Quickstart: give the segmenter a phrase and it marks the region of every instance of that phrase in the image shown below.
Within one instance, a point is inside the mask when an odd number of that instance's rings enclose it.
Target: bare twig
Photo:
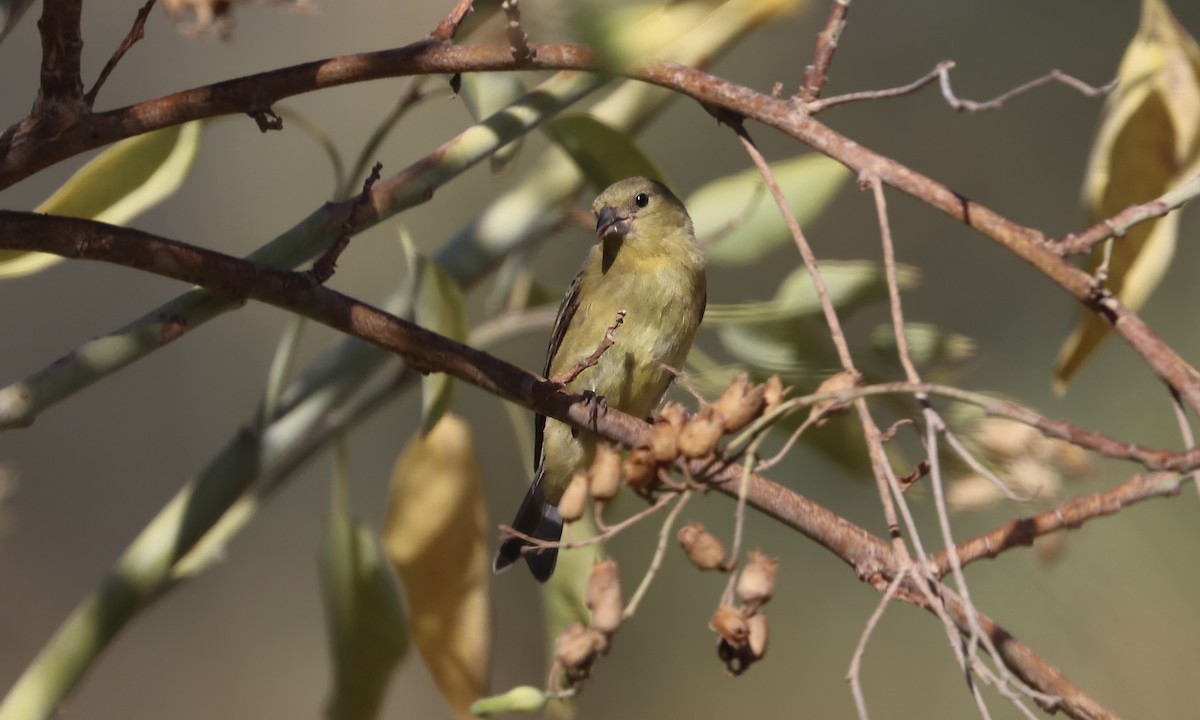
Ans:
[[[831,107],[848,103],[892,98],[911,94],[922,88],[935,82],[943,71],[954,67],[955,63],[951,61],[942,61],[932,71],[912,82],[902,86],[881,90],[855,92],[832,97],[822,100],[816,100],[807,104],[806,108],[810,114],[816,114]]]
[[[1170,388],[1171,403],[1184,443],[1185,450],[1192,450],[1196,448],[1195,438],[1185,409],[1177,392]],[[1192,477],[1198,491],[1200,491],[1200,469],[1192,471]]]
[[[91,89],[84,95],[84,102],[88,108],[92,108],[98,92],[117,65],[130,48],[144,37],[144,27],[150,12],[157,0],[147,0],[136,16],[134,23],[124,39],[105,65]]]
[[[314,280],[319,284],[324,284],[335,272],[337,260],[348,245],[351,237],[355,230],[355,210],[362,207],[369,201],[371,189],[380,178],[382,163],[377,162],[364,182],[362,192],[348,211],[340,234],[330,246],[314,263],[310,273]]]
[[[805,103],[811,103],[817,99],[828,78],[828,71],[839,42],[840,36],[845,27],[850,0],[833,0],[829,16],[823,29],[818,36],[812,63],[806,66],[801,87],[797,93],[796,98]]]
[[[615,344],[615,332],[623,323],[627,313],[626,309],[619,309],[613,323],[607,328],[603,338],[591,355],[578,361],[570,368],[563,372],[557,373],[549,379],[553,382],[563,385],[569,384],[585,370],[596,365],[605,352]]]
[[[1054,508],[1030,517],[1012,520],[985,534],[957,543],[955,552],[962,566],[977,560],[993,558],[1012,548],[1030,546],[1036,538],[1058,531],[1076,528],[1095,518],[1116,513],[1126,507],[1152,498],[1178,495],[1184,476],[1176,473],[1159,473],[1134,476],[1117,487],[1099,493],[1077,497],[1063,503]],[[947,550],[932,557],[931,562],[939,576],[949,573],[952,563]]]
[[[431,36],[434,40],[447,41],[453,39],[463,21],[473,10],[473,0],[459,0],[446,18],[439,22]]]
[[[500,524],[501,540],[516,536],[528,544],[522,548],[521,553],[536,552],[549,548],[566,549],[576,549],[606,542],[624,530],[660,511],[675,499],[677,493],[663,493],[656,498],[652,505],[617,523],[609,525],[603,531],[583,541],[547,541],[526,534],[516,530],[509,525]]]
[[[847,676],[855,702],[857,713],[860,720],[868,720],[869,717],[864,696],[862,690],[860,673],[862,660],[865,654],[867,645],[877,625],[902,584],[909,576],[909,570],[903,570],[889,583],[879,602],[866,623],[854,652],[848,669]]]
[[[998,109],[1009,99],[1053,82],[1058,82],[1074,89],[1088,97],[1094,97],[1107,94],[1116,87],[1118,80],[1114,79],[1105,85],[1094,87],[1057,69],[1052,70],[1045,75],[1018,86],[988,101],[983,102],[959,99],[954,93],[949,78],[949,71],[953,66],[943,68],[939,65],[939,78],[943,96],[954,110],[971,112]]]
[[[506,23],[505,28],[511,51],[515,60],[519,62],[528,61],[534,58],[534,51],[530,48],[528,37],[522,28],[519,4],[519,0],[503,0],[500,5],[506,16]]]
[[[1095,245],[1108,239],[1123,237],[1131,228],[1140,223],[1161,217],[1179,208],[1200,194],[1200,173],[1188,179],[1155,200],[1130,206],[1109,218],[1102,220],[1078,235],[1072,234],[1051,243],[1051,249],[1059,255],[1064,256],[1089,252]]]
[[[622,615],[622,619],[629,619],[634,615],[641,601],[658,571],[665,556],[666,550],[673,525],[692,494],[689,490],[678,494],[678,499],[660,529],[658,543],[650,564],[641,582],[624,609]]]

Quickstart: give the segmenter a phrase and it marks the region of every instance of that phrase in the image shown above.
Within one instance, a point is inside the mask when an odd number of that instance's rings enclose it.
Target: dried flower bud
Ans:
[[[717,412],[713,406],[707,406],[702,409],[691,419],[680,433],[677,442],[680,453],[687,458],[695,459],[707,457],[716,450],[718,443],[724,432],[724,418]]]
[[[559,501],[558,506],[559,513],[565,522],[574,522],[582,516],[586,506],[588,491],[588,476],[582,472],[576,472],[572,477],[562,496]]]
[[[578,623],[574,623],[563,630],[555,642],[555,655],[557,663],[569,671],[586,671],[600,654],[607,649],[607,640],[603,634],[590,628],[585,628]]]
[[[749,424],[760,415],[765,405],[765,386],[752,386],[746,373],[738,374],[714,404],[717,412],[724,416],[724,431],[735,432]]]
[[[608,636],[614,634],[621,624],[623,608],[617,564],[612,560],[603,560],[595,563],[592,567],[586,588],[585,603],[592,613],[590,627]]]
[[[709,532],[698,522],[690,522],[680,528],[677,534],[677,540],[691,563],[701,570],[709,570],[723,568],[725,557],[725,550],[721,542]]]
[[[624,462],[624,471],[627,484],[636,490],[646,490],[652,488],[657,483],[657,470],[652,451],[648,446],[640,445],[631,450]]]
[[[850,389],[860,385],[862,377],[858,372],[844,370],[833,375],[822,382],[817,388],[816,393],[831,393]],[[845,409],[846,404],[835,399],[825,399],[814,403],[809,416],[810,420],[824,416],[828,416]]]
[[[688,413],[685,407],[678,403],[668,403],[662,410],[659,415],[662,420],[666,421],[669,425],[677,430],[682,430],[688,419]]]
[[[616,450],[607,446],[601,446],[597,449],[590,475],[590,493],[595,500],[607,501],[612,499],[616,494],[620,486],[621,470],[621,454]]]
[[[777,561],[766,556],[756,551],[751,551],[748,556],[746,565],[739,576],[736,588],[738,596],[749,608],[755,609],[769,601],[772,597],[775,585],[777,572]]]
[[[668,422],[660,420],[653,425],[649,437],[649,445],[656,461],[661,464],[673,463],[679,454],[677,441],[680,431]]]
[[[778,374],[773,374],[764,384],[764,399],[765,403],[764,412],[769,413],[778,407],[782,402],[789,389],[784,388]]]
[[[765,654],[768,643],[768,626],[765,614],[757,613],[747,619],[748,632],[747,647],[748,654],[752,660],[761,659]]]
[[[725,642],[735,646],[740,646],[745,644],[749,636],[749,630],[745,617],[737,608],[729,605],[720,605],[714,613],[710,621],[710,628],[716,632]]]

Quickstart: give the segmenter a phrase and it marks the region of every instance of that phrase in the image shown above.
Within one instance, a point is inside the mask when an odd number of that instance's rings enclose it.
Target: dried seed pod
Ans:
[[[747,619],[748,632],[747,647],[747,653],[752,660],[761,659],[765,654],[768,643],[768,627],[766,615],[762,613],[756,613]]]
[[[681,430],[686,425],[688,418],[688,413],[685,407],[678,403],[668,403],[662,410],[659,415],[662,420],[666,421],[669,425],[677,430]]]
[[[745,644],[749,636],[749,630],[745,617],[737,608],[729,605],[720,605],[714,613],[710,621],[710,628],[716,632],[723,640],[734,646],[740,646]]]
[[[621,470],[621,454],[616,450],[607,446],[601,446],[597,449],[590,475],[590,493],[595,500],[607,501],[612,499],[616,494],[620,486]]]
[[[658,420],[652,427],[649,437],[649,445],[656,461],[661,464],[673,463],[679,454],[678,445],[678,437],[681,431],[665,420]]]
[[[778,562],[756,551],[751,551],[748,556],[746,565],[739,576],[736,588],[738,596],[749,608],[755,609],[769,601],[774,593]]]
[[[585,593],[585,603],[592,613],[590,627],[608,636],[614,634],[621,624],[623,608],[617,564],[612,560],[597,561],[592,567]]]
[[[789,389],[784,388],[778,374],[773,374],[764,384],[764,399],[765,403],[764,412],[769,413],[778,407],[782,402]]]
[[[709,532],[699,522],[690,522],[680,528],[677,534],[677,540],[691,563],[701,570],[723,569],[725,560],[725,550],[721,542]]]
[[[841,371],[823,381],[818,387],[816,393],[836,392],[853,388],[860,385],[862,377],[859,373],[852,371]],[[825,399],[814,403],[809,416],[810,420],[817,417],[828,416],[845,409],[846,404],[833,399]]]
[[[603,634],[590,628],[585,628],[578,623],[574,623],[563,630],[555,641],[555,655],[557,663],[569,671],[586,671],[594,662],[598,655],[607,650],[607,640]]]
[[[647,490],[653,487],[657,482],[657,469],[652,451],[648,446],[640,445],[632,449],[624,462],[624,471],[627,484],[636,490]]]
[[[559,513],[564,521],[573,522],[581,518],[586,507],[588,491],[588,478],[585,472],[576,472],[572,477],[559,502],[558,507]]]
[[[714,404],[715,410],[724,417],[724,432],[735,432],[749,424],[760,415],[765,405],[765,386],[752,386],[746,373],[738,374]]]
[[[703,458],[709,456],[716,450],[718,443],[724,432],[724,419],[713,406],[707,406],[702,409],[691,419],[680,433],[677,441],[679,450],[682,455],[691,459]]]

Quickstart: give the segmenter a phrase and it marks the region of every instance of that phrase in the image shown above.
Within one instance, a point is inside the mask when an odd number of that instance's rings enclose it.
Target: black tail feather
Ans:
[[[524,499],[511,526],[515,530],[543,541],[556,542],[561,538],[563,523],[556,507],[546,503],[539,478],[535,479]],[[532,544],[520,537],[510,537],[503,541],[493,561],[493,572],[500,572],[518,560],[523,555],[534,577],[540,582],[548,580],[555,570],[558,552],[557,547],[522,553],[522,549]]]

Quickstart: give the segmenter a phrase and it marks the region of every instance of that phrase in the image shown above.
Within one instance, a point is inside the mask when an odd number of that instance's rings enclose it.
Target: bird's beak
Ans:
[[[596,232],[602,241],[614,237],[622,237],[630,231],[629,217],[620,214],[616,209],[609,205],[603,205],[597,214]]]

